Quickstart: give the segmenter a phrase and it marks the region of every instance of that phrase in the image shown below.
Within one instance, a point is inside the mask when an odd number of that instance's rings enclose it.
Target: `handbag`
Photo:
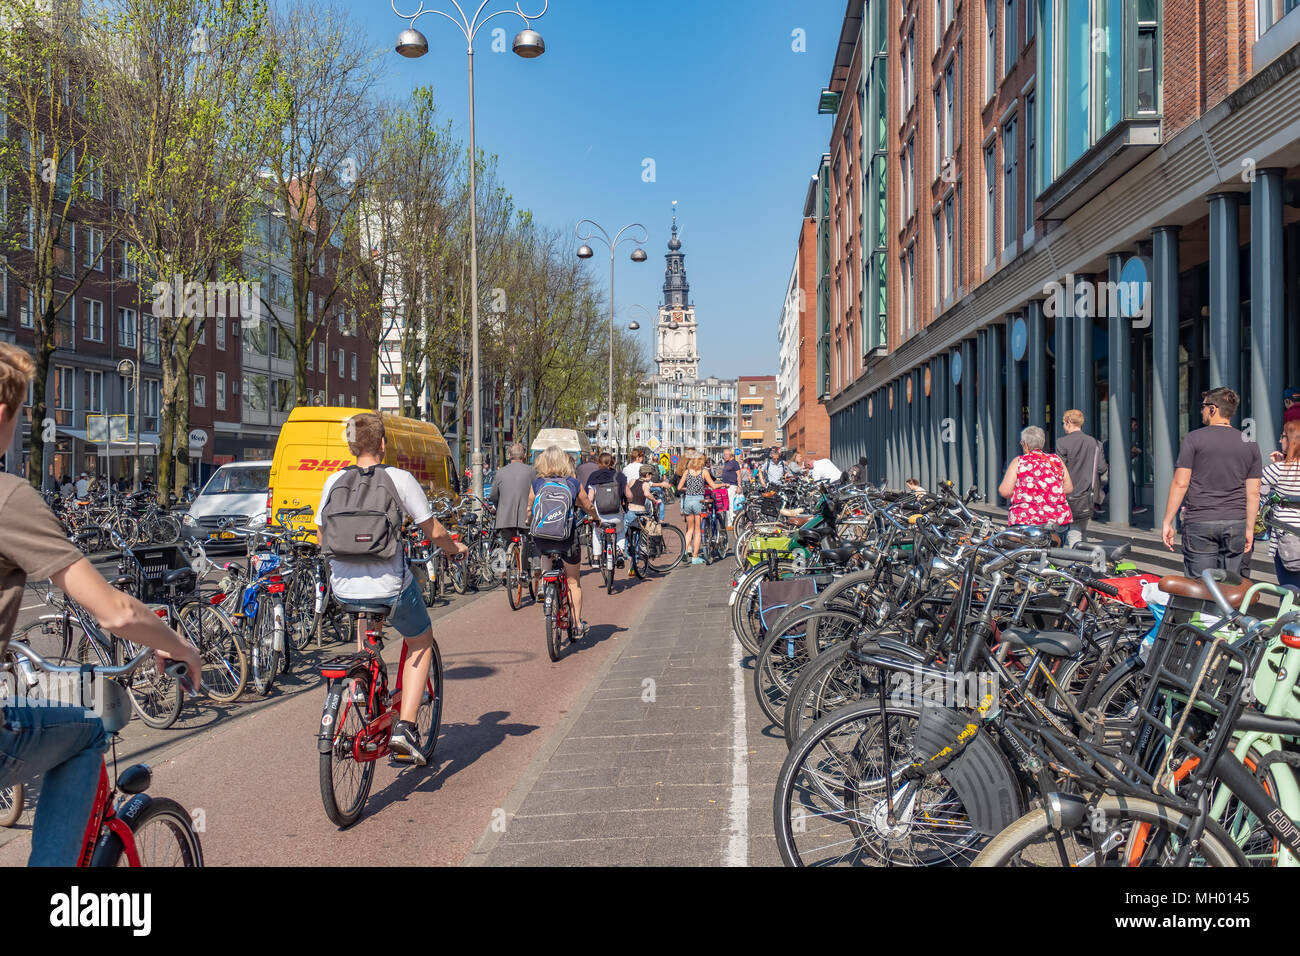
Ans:
[[[1300,536],[1293,532],[1283,531],[1278,534],[1276,541],[1276,554],[1285,569],[1292,572],[1300,572]]]

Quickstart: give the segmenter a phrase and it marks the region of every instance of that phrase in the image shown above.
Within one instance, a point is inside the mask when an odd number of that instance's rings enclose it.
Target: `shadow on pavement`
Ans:
[[[433,792],[439,790],[446,779],[464,770],[505,741],[509,737],[522,737],[540,729],[538,725],[502,722],[510,715],[505,711],[493,711],[481,715],[476,724],[454,723],[444,725],[439,737],[439,744],[435,751],[435,767],[404,769],[394,781],[369,799],[366,812],[370,815],[391,804],[404,800],[414,792]]]

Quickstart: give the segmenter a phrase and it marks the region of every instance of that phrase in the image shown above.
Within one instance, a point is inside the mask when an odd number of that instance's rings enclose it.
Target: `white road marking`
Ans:
[[[737,662],[734,666],[733,696],[732,782],[729,797],[729,837],[723,860],[724,866],[743,867],[748,865],[748,829],[749,789],[747,779],[748,751],[746,717],[746,672]],[[745,654],[738,640],[733,636],[733,647],[736,653],[735,660],[739,661]]]

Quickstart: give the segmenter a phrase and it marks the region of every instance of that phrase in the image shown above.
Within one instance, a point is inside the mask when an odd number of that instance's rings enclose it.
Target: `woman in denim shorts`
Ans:
[[[676,489],[683,495],[681,502],[681,511],[686,523],[686,547],[692,552],[691,564],[704,564],[703,560],[698,555],[701,539],[700,527],[704,506],[704,496],[706,491],[718,487],[705,468],[706,459],[704,455],[697,455],[687,461]]]

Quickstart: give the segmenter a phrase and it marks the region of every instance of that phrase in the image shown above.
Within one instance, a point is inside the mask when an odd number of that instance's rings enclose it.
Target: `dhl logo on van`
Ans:
[[[337,471],[352,463],[345,460],[331,460],[321,461],[314,459],[301,459],[296,463],[290,466],[290,470],[309,471]]]

